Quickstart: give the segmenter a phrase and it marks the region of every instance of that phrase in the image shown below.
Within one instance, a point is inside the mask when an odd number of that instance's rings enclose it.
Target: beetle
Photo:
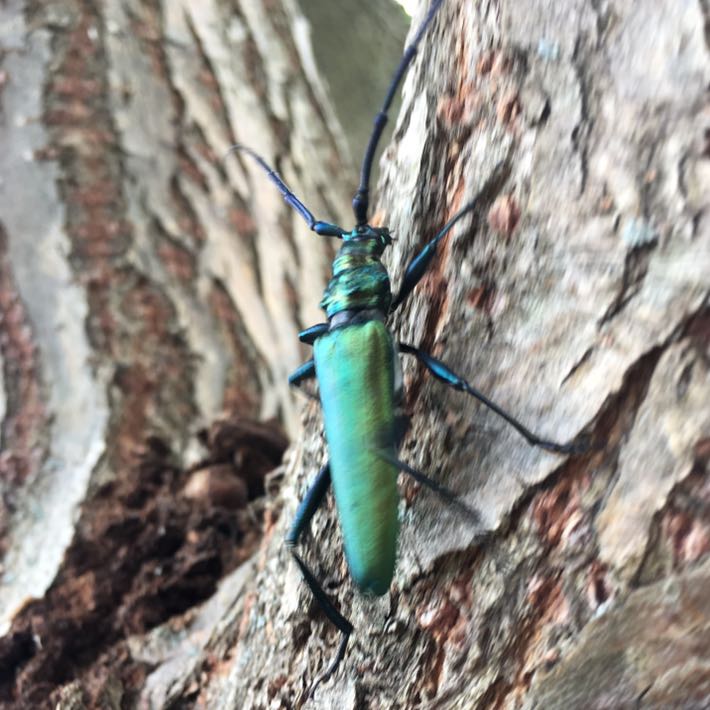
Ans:
[[[428,269],[442,240],[462,218],[477,208],[485,187],[450,219],[411,261],[405,270],[399,289],[393,298],[388,273],[380,258],[393,239],[388,228],[368,224],[370,170],[392,100],[425,32],[444,1],[434,0],[395,72],[381,110],[375,115],[374,126],[363,160],[359,186],[352,202],[356,224],[352,231],[315,218],[264,159],[249,147],[238,144],[229,149],[244,153],[259,164],[287,202],[317,235],[339,238],[343,243],[333,262],[333,273],[320,304],[328,319],[299,333],[299,340],[313,347],[313,356],[288,378],[295,387],[314,377],[318,381],[329,459],[316,475],[299,506],[285,541],[314,598],[342,636],[335,658],[312,689],[332,676],[344,657],[353,625],[340,611],[295,549],[332,483],[349,571],[360,592],[379,596],[388,592],[395,568],[398,531],[398,504],[397,473],[403,472],[472,515],[477,515],[448,489],[397,458],[397,450],[406,428],[406,419],[397,414],[401,398],[398,353],[414,356],[433,376],[449,386],[474,397],[509,423],[532,445],[557,453],[576,453],[581,449],[573,444],[559,444],[536,435],[439,360],[408,343],[396,342],[387,324],[388,318],[404,303]],[[501,163],[493,172],[496,184],[505,177],[507,166]]]

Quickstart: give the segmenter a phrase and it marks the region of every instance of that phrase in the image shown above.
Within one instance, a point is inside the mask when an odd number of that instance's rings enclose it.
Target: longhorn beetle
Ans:
[[[298,385],[309,379],[317,378],[330,460],[321,468],[301,502],[286,541],[308,587],[330,621],[343,635],[333,662],[313,688],[330,677],[342,661],[353,626],[335,606],[310,568],[294,550],[332,482],[348,566],[357,587],[364,592],[383,596],[388,590],[394,573],[398,531],[398,505],[397,472],[402,471],[446,499],[473,513],[452,492],[398,459],[396,453],[403,434],[400,418],[395,414],[401,395],[395,378],[397,352],[414,356],[433,376],[453,388],[473,396],[509,423],[533,446],[560,453],[573,453],[579,450],[572,444],[559,444],[537,436],[440,361],[412,345],[395,342],[386,324],[388,317],[405,301],[427,270],[440,242],[459,220],[477,207],[481,193],[468,202],[409,263],[396,296],[393,300],[388,273],[379,259],[392,240],[388,227],[374,227],[367,222],[370,171],[393,97],[428,27],[444,0],[435,0],[397,68],[382,107],[375,117],[373,130],[363,160],[359,187],[352,201],[356,225],[351,231],[317,219],[258,154],[243,145],[232,146],[257,162],[280,191],[285,201],[304,219],[315,234],[344,240],[333,264],[333,275],[320,302],[328,319],[301,332],[298,339],[313,347],[314,356],[289,377],[290,385]]]

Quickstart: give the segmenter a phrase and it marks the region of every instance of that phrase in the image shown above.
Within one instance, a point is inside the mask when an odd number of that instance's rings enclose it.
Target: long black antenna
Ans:
[[[260,167],[264,170],[268,177],[281,193],[284,199],[304,220],[311,230],[322,236],[332,236],[341,238],[346,232],[341,227],[315,219],[314,215],[309,210],[260,155],[246,146],[239,144],[233,144],[225,154],[225,158],[233,152],[237,151],[245,153],[258,163]]]
[[[434,0],[425,19],[420,26],[412,42],[406,49],[390,85],[382,108],[377,114],[374,120],[374,127],[364,157],[361,172],[360,184],[352,202],[357,226],[361,226],[367,224],[367,215],[369,203],[369,186],[371,169],[379,139],[388,120],[387,114],[399,85],[417,51],[418,45],[431,21],[443,2],[443,0]]]

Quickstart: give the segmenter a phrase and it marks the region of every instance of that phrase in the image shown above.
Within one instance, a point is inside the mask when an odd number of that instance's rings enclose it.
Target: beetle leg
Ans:
[[[316,395],[303,389],[301,385],[307,380],[316,378],[315,364],[313,358],[297,368],[288,378],[289,384],[299,388],[301,392],[311,399],[317,400],[318,399]]]
[[[411,425],[411,418],[405,414],[398,414],[395,416],[394,427],[394,446],[397,451],[400,447]]]
[[[405,271],[400,288],[390,307],[390,313],[397,309],[406,299],[425,273],[435,255],[439,243],[459,220],[478,206],[478,201],[476,197],[461,209],[443,228],[409,263]]]
[[[316,377],[315,363],[312,358],[305,363],[298,367],[288,378],[289,384],[292,386],[300,387],[301,383],[309,379],[312,379]]]
[[[327,332],[329,329],[329,323],[319,323],[299,332],[298,336],[299,340],[304,343],[312,346],[316,339]]]
[[[308,526],[315,513],[320,506],[331,483],[330,464],[326,463],[320,470],[304,496],[298,508],[292,525],[286,538],[286,544],[290,547],[295,546],[299,541],[301,535]]]
[[[472,200],[465,205],[452,217],[435,237],[427,243],[421,251],[412,258],[405,271],[399,290],[390,307],[390,313],[397,309],[407,298],[426,272],[435,255],[439,243],[458,222],[462,218],[490,199],[491,192],[505,180],[510,170],[507,160],[502,160],[494,167],[490,177]]]
[[[301,502],[296,513],[294,521],[286,538],[286,543],[301,571],[302,575],[312,594],[327,617],[338,629],[343,634],[336,656],[324,674],[315,682],[310,691],[311,696],[319,684],[327,680],[336,670],[344,657],[349,637],[353,630],[351,622],[341,614],[324,590],[312,571],[293,549],[308,526],[313,516],[322,503],[331,481],[330,466],[327,462],[320,470]]]
[[[324,674],[316,680],[309,693],[312,697],[318,685],[328,680],[336,670],[344,657],[348,641],[353,629],[351,622],[342,615],[327,595],[311,570],[295,552],[290,551],[299,567],[306,583],[321,608],[328,618],[338,629],[343,634],[338,650],[334,659]]]
[[[398,469],[435,493],[447,503],[451,505],[470,519],[474,525],[481,525],[481,517],[479,512],[464,502],[455,492],[443,485],[433,480],[433,479],[383,450],[378,450],[377,453],[380,457],[386,460]]]
[[[450,369],[441,361],[413,346],[399,342],[400,351],[413,355],[427,368],[432,375],[449,386],[472,396],[505,420],[523,436],[531,446],[535,446],[555,453],[572,454],[584,453],[589,447],[585,444],[562,444],[542,438],[527,428],[520,422]]]

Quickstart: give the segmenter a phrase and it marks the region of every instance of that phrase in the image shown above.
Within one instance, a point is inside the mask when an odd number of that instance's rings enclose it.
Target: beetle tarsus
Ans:
[[[316,690],[320,685],[328,681],[332,675],[336,672],[345,655],[346,650],[350,635],[349,633],[344,633],[335,657],[326,671],[313,684],[308,694],[309,698],[313,698]]]

